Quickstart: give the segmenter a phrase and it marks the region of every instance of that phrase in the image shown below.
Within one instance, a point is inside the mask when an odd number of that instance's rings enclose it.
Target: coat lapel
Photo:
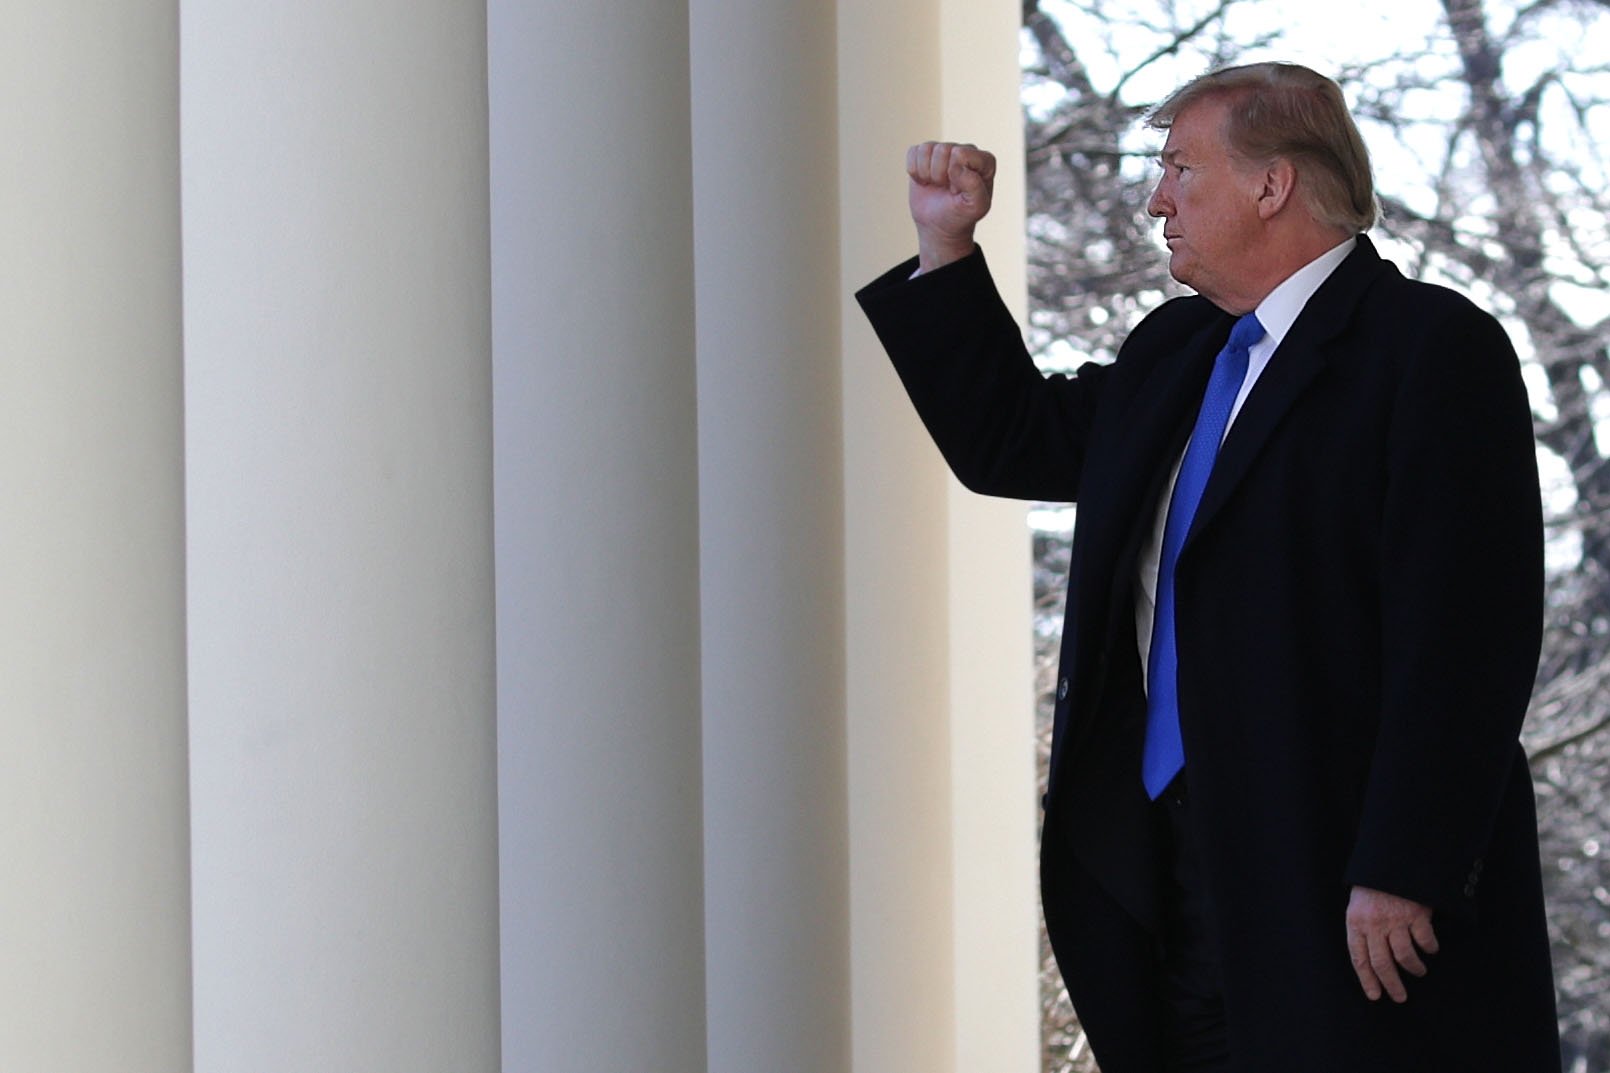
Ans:
[[[1360,235],[1355,249],[1314,293],[1256,383],[1230,429],[1203,494],[1181,554],[1185,552],[1233,494],[1295,402],[1328,363],[1328,344],[1345,329],[1361,296],[1385,265],[1367,238]]]
[[[1227,337],[1234,318],[1224,315],[1215,317],[1189,337],[1176,351],[1162,356],[1148,372],[1125,412],[1118,417],[1120,428],[1116,449],[1108,456],[1112,472],[1101,485],[1110,490],[1112,499],[1087,513],[1102,521],[1101,547],[1092,547],[1091,563],[1100,564],[1105,577],[1112,563],[1137,545],[1137,525],[1150,525],[1162,485],[1185,444],[1216,355]]]
[[[1155,526],[1159,505],[1174,466],[1185,449],[1216,354],[1223,345],[1233,321],[1227,314],[1196,333],[1182,349],[1176,360],[1161,362],[1143,386],[1139,397],[1143,402],[1124,420],[1130,433],[1124,455],[1133,475],[1124,484],[1123,510],[1114,513],[1115,525],[1110,537],[1117,542],[1108,563],[1117,563],[1111,571],[1107,631],[1132,635],[1138,552]]]

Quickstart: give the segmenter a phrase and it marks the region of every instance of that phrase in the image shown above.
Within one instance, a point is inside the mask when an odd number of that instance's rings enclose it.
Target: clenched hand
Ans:
[[[990,209],[996,165],[995,156],[970,144],[926,142],[910,148],[907,153],[910,211],[918,233],[920,271],[926,272],[966,256],[974,250],[973,230]]]

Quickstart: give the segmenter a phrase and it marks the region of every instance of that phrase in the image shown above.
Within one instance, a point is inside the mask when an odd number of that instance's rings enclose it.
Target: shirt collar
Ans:
[[[1258,319],[1265,329],[1272,350],[1281,343],[1312,296],[1355,247],[1357,237],[1351,236],[1296,271],[1268,294],[1255,310]]]

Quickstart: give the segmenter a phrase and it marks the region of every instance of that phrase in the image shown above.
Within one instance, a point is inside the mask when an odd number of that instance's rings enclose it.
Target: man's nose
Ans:
[[[1153,190],[1146,204],[1146,212],[1153,217],[1165,217],[1171,213],[1171,207],[1164,194],[1160,180]]]

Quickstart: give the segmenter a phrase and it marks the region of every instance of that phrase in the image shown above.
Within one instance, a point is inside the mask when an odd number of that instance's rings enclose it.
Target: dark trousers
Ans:
[[[1170,1073],[1232,1073],[1227,1039],[1220,968],[1220,952],[1214,930],[1197,831],[1192,819],[1188,789],[1182,773],[1155,802],[1162,855],[1164,938],[1162,949],[1164,1010],[1168,1025]]]

